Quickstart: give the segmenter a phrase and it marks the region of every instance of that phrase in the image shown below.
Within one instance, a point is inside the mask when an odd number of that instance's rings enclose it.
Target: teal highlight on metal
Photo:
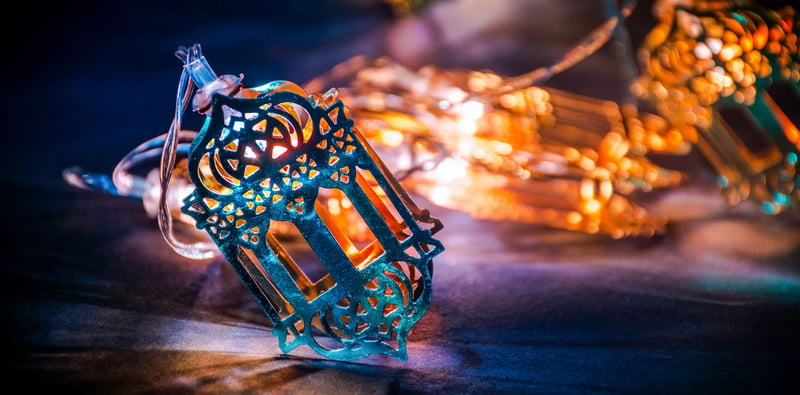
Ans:
[[[323,95],[308,93],[292,82],[278,81],[253,89],[240,88],[240,79],[225,75],[201,86],[192,108],[206,115],[205,123],[188,151],[188,170],[195,189],[185,200],[183,212],[194,218],[197,228],[207,231],[272,322],[281,350],[287,353],[304,344],[329,359],[352,360],[373,354],[386,354],[401,360],[407,360],[406,342],[410,331],[426,312],[431,299],[432,259],[445,249],[432,235],[442,228],[441,222],[416,206],[357,129],[334,88]],[[322,202],[322,191],[339,190],[347,197],[374,235],[374,241],[358,249]],[[293,224],[328,273],[313,282],[270,230],[279,220]],[[183,62],[196,66],[202,57],[196,43]],[[185,67],[190,75],[198,71],[208,79],[211,67]]]

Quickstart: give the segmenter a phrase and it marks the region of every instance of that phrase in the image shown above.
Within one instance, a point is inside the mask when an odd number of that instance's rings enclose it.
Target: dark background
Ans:
[[[800,329],[800,230],[795,219],[764,216],[747,204],[728,210],[722,203],[707,165],[695,154],[661,160],[691,175],[686,185],[642,197],[643,205],[672,219],[668,234],[657,238],[617,240],[522,224],[485,222],[417,200],[441,218],[446,227],[440,236],[447,249],[436,261],[432,307],[410,336],[407,364],[376,355],[353,363],[326,362],[305,348],[281,357],[267,321],[224,259],[196,263],[173,254],[139,202],[70,187],[60,178],[62,169],[75,165],[108,174],[119,159],[138,143],[166,131],[171,120],[181,63],[172,55],[178,46],[199,42],[216,73],[242,73],[251,87],[277,78],[303,82],[356,54],[380,55],[392,50],[386,43],[400,19],[378,0],[282,2],[124,2],[120,1],[53,4],[26,2],[20,11],[4,13],[3,34],[2,108],[5,208],[3,229],[7,256],[2,265],[3,319],[7,342],[2,368],[9,386],[22,392],[75,390],[85,393],[483,393],[795,393]],[[457,41],[435,43],[435,55],[425,59],[445,67],[485,68],[513,76],[553,61],[604,19],[604,8],[598,1],[490,1],[470,1],[460,23],[468,25],[499,6],[514,10]],[[549,82],[549,86],[615,101],[624,94],[625,76],[611,45]],[[627,24],[635,46],[652,23],[648,2],[641,3]],[[200,119],[188,115],[186,127],[197,129]]]

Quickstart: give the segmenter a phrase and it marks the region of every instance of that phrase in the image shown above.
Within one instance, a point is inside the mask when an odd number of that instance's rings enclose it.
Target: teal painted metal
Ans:
[[[247,95],[236,93],[211,95],[205,124],[191,146],[188,157],[190,177],[196,188],[185,200],[183,211],[195,219],[197,228],[206,230],[271,320],[281,349],[287,353],[304,344],[329,359],[352,360],[372,354],[386,354],[401,360],[407,360],[406,343],[409,332],[427,311],[431,297],[432,258],[443,251],[443,245],[432,236],[443,226],[425,210],[417,208],[358,131],[334,89],[323,95],[307,95],[294,83],[277,81]],[[347,238],[347,229],[340,229],[318,201],[321,188],[340,190],[347,196],[374,236],[372,243],[359,250]],[[269,230],[274,221],[288,221],[296,227],[327,272],[320,280],[312,281]]]

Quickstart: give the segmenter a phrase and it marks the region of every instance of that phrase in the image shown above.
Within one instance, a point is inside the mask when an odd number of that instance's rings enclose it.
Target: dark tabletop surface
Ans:
[[[800,340],[800,229],[797,220],[764,216],[748,204],[727,210],[714,186],[712,173],[697,155],[662,160],[692,175],[685,185],[644,196],[641,204],[672,219],[665,236],[618,240],[529,225],[475,220],[460,212],[438,208],[419,197],[418,202],[441,218],[446,227],[439,235],[447,250],[435,260],[433,304],[409,337],[408,363],[377,355],[349,363],[326,361],[304,347],[282,356],[267,320],[224,258],[194,262],[174,254],[162,240],[155,220],[146,215],[140,202],[70,187],[60,178],[62,169],[75,165],[106,174],[135,145],[168,129],[181,65],[172,55],[177,46],[199,42],[217,73],[243,73],[252,86],[278,78],[304,82],[355,54],[385,55],[398,20],[382,2],[331,0],[284,2],[106,2],[53,5],[26,3],[22,12],[6,12],[3,36],[3,134],[6,255],[2,265],[2,308],[6,342],[3,371],[8,387],[18,392],[143,393],[796,393]],[[598,1],[469,1],[458,25],[476,27],[441,45],[427,61],[450,67],[490,68],[505,75],[517,74],[552,61],[605,17]],[[610,49],[606,48],[549,82],[550,86],[596,97],[618,99],[625,80]],[[630,23],[634,42],[642,34],[649,12],[645,2]]]

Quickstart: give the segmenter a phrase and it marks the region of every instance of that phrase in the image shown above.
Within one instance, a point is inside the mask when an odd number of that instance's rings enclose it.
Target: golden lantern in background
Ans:
[[[653,114],[639,115],[635,109],[608,101],[537,86],[506,89],[508,80],[492,72],[465,70],[444,70],[428,66],[413,71],[386,58],[372,59],[357,57],[334,68],[331,75],[311,81],[305,87],[311,91],[331,84],[339,87],[362,131],[407,188],[423,196],[438,205],[463,211],[479,219],[525,222],[591,233],[604,233],[616,238],[631,236],[651,236],[663,230],[666,220],[651,214],[625,196],[633,192],[675,185],[681,181],[681,174],[655,165],[644,155],[651,150],[672,153],[685,153],[689,148],[683,134],[671,129],[663,119]]]
[[[639,53],[643,74],[632,88],[638,96],[649,101],[678,130],[693,143],[719,175],[719,183],[729,204],[733,205],[747,199],[757,202],[768,215],[796,210],[800,199],[800,175],[797,170],[800,141],[797,120],[790,118],[800,104],[800,54],[798,38],[800,23],[796,9],[790,5],[774,10],[738,2],[700,1],[687,4],[671,1],[657,3],[655,10],[661,21],[648,35]]]

